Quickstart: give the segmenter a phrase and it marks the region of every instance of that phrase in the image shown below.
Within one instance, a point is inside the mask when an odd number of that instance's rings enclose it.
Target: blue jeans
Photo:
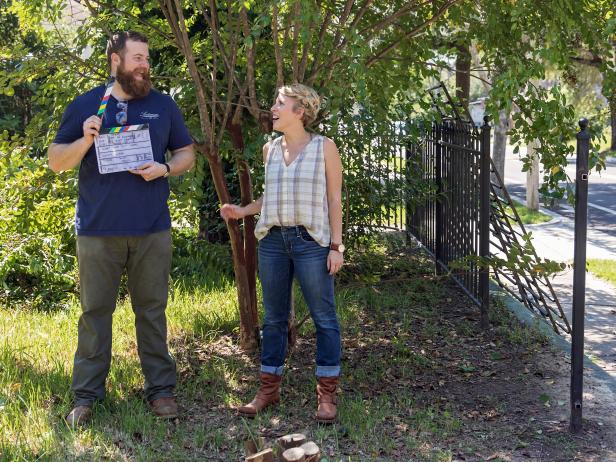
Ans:
[[[275,227],[260,241],[258,250],[259,264],[259,276],[261,280],[265,313],[262,332],[261,371],[269,374],[282,375],[287,350],[288,320],[291,304],[292,282],[295,275],[298,280],[304,297],[315,325],[317,349],[316,358],[316,376],[321,377],[337,377],[340,373],[341,339],[334,298],[334,280],[327,270],[328,247],[323,247],[313,240],[303,226]]]

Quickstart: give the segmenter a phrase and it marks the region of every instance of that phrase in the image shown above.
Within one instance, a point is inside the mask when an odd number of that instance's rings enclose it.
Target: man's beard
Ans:
[[[118,67],[116,73],[116,79],[121,86],[124,92],[134,98],[143,98],[149,94],[152,84],[150,79],[149,70],[141,68],[138,68],[131,72],[126,72],[122,62]],[[135,78],[135,74],[140,74],[143,80],[138,80]]]

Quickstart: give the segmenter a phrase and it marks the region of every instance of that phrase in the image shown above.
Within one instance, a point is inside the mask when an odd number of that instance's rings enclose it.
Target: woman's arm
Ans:
[[[254,215],[260,212],[262,207],[262,202],[263,198],[262,197],[243,207],[233,204],[225,204],[221,207],[220,211],[222,218],[226,221],[230,219],[241,219],[245,217],[250,215]]]
[[[260,212],[262,208],[263,197],[260,198],[243,207],[232,204],[224,204],[221,208],[220,212],[222,217],[226,221],[230,219],[243,219],[245,216],[254,215]],[[266,165],[268,152],[269,152],[270,143],[268,142],[263,147],[263,155],[264,165]]]
[[[327,197],[331,239],[331,244],[342,244],[342,165],[339,153],[335,144],[332,140],[326,138],[324,142],[324,152],[326,181]],[[343,261],[343,253],[331,249],[328,258],[328,271],[333,275],[342,267]]]

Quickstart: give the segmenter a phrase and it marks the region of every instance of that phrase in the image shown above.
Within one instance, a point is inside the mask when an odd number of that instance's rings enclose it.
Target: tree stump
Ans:
[[[305,462],[318,462],[320,458],[320,450],[317,444],[311,441],[301,444],[300,448],[304,451],[305,457]]]
[[[301,446],[302,444],[306,443],[307,437],[303,434],[297,433],[295,434],[291,434],[285,435],[277,439],[278,445],[284,450]]]
[[[256,439],[250,438],[244,442],[244,447],[246,456],[250,456],[259,452],[259,448],[264,448],[264,439],[261,437],[257,437]]]
[[[264,450],[246,457],[245,462],[274,462],[274,455],[272,450],[273,449],[269,448]]]
[[[305,454],[303,449],[299,447],[294,447],[284,451],[282,455],[282,462],[305,462]]]

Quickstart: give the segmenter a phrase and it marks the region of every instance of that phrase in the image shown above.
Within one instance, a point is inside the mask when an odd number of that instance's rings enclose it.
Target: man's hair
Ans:
[[[106,50],[107,60],[108,67],[111,68],[111,57],[112,53],[120,54],[121,55],[125,48],[128,40],[139,42],[148,43],[148,39],[142,34],[138,32],[132,31],[122,31],[114,34],[108,41]]]

